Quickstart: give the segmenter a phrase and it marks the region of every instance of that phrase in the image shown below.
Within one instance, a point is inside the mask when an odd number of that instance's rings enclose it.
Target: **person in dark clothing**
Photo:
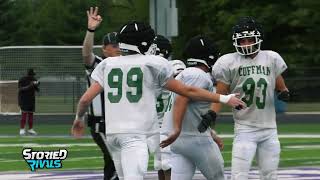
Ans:
[[[103,37],[102,48],[102,56],[99,56],[93,53],[94,36],[94,32],[101,23],[102,19],[98,13],[98,8],[91,7],[87,13],[88,17],[88,29],[83,43],[82,54],[83,58],[83,62],[85,66],[86,72],[87,85],[89,88],[94,81],[91,77],[91,74],[98,64],[108,57],[112,57],[121,55],[116,36],[118,34],[115,32],[108,33]],[[93,139],[103,152],[104,164],[104,180],[118,180],[117,174],[115,168],[114,163],[111,156],[105,143],[106,139],[105,131],[104,106],[104,95],[102,92],[92,103],[88,112],[88,125]]]
[[[28,122],[29,128],[27,132],[28,134],[33,135],[37,135],[37,134],[33,129],[33,113],[35,110],[35,91],[39,92],[39,86],[40,82],[34,77],[35,73],[33,69],[28,69],[27,74],[27,75],[19,79],[18,86],[19,89],[18,94],[18,103],[20,107],[22,114],[20,124],[20,130],[19,134],[21,135],[25,135],[26,133],[25,126],[27,118],[28,116]]]

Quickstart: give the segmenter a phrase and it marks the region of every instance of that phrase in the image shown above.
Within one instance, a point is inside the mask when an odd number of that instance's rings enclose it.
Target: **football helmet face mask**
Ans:
[[[189,67],[196,66],[202,64],[206,66],[210,69],[216,61],[218,59],[219,53],[219,52],[215,46],[213,41],[207,37],[200,35],[199,35],[190,39],[186,46],[184,50],[183,55],[187,60],[187,64]]]
[[[134,51],[138,53],[144,54],[148,51],[150,46],[153,42],[155,35],[154,31],[149,25],[141,22],[133,21],[122,26],[118,32],[119,47],[122,52]]]
[[[251,17],[244,17],[239,19],[239,20],[233,28],[233,36],[232,34],[233,45],[238,53],[241,55],[245,55],[245,56],[254,54],[260,51],[262,40],[263,42],[263,34],[261,25],[257,22]],[[241,44],[242,39],[244,39],[247,38],[254,41],[250,44]]]

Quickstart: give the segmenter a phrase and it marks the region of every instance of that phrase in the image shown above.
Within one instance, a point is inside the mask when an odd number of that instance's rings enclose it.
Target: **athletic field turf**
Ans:
[[[27,164],[22,157],[22,152],[23,148],[31,148],[34,150],[58,150],[64,148],[68,150],[68,155],[67,159],[63,161],[63,168],[60,170],[72,170],[76,169],[91,170],[98,170],[102,168],[103,163],[100,150],[90,138],[85,138],[76,140],[69,137],[59,136],[61,137],[12,137],[0,138],[0,171],[16,171],[29,170]],[[303,166],[320,166],[320,135],[300,138],[298,134],[292,137],[280,138],[282,150],[281,154],[280,167]],[[225,162],[225,167],[230,167],[231,151],[231,147],[232,139],[228,137],[229,138],[224,138],[225,148],[222,152]],[[153,158],[150,156],[149,165],[149,169],[151,170],[153,166]]]
[[[100,151],[90,138],[88,137],[76,140],[70,137],[62,136],[58,136],[56,137],[4,137],[0,138],[0,172],[0,179],[21,179],[60,179],[101,179],[102,177],[101,171],[103,164]],[[306,138],[303,134],[303,138],[298,135],[282,135],[286,138],[280,138],[282,149],[280,164],[281,171],[279,173],[279,179],[288,179],[285,177],[292,177],[289,179],[306,179],[306,177],[313,179],[320,179],[320,165],[320,135],[310,135]],[[31,173],[27,164],[23,159],[21,153],[23,148],[29,147],[35,150],[49,150],[68,149],[68,158],[62,162],[63,167],[57,171],[55,170],[39,170],[35,173]],[[226,172],[226,176],[230,177],[229,165],[230,167],[231,147],[232,140],[229,135],[225,135],[225,148],[223,151],[223,155],[225,160]],[[154,172],[150,172],[147,179],[156,179],[156,173]],[[252,179],[258,179],[258,175],[257,171],[252,171],[251,174]],[[150,156],[149,166],[149,170],[152,171],[153,163],[153,158]],[[201,175],[197,175],[194,179],[203,179]],[[307,168],[296,168],[298,167],[309,167]]]
[[[0,134],[0,179],[9,179],[13,173],[12,179],[21,179],[31,176],[33,180],[35,175],[40,176],[44,179],[52,173],[54,177],[66,177],[66,174],[77,174],[78,177],[83,171],[83,177],[88,177],[84,179],[101,179],[101,171],[103,166],[102,155],[98,148],[88,135],[81,139],[75,139],[68,135],[71,125],[49,125],[39,124],[34,128],[39,131],[39,136],[34,137],[30,136],[21,137],[17,136],[19,127],[16,125],[0,125]],[[318,124],[314,123],[307,124],[278,124],[282,151],[281,153],[280,168],[282,168],[283,177],[295,174],[292,172],[304,172],[296,177],[306,176],[306,173],[317,174],[310,179],[320,179],[320,175],[313,172],[320,172],[320,136]],[[68,149],[68,158],[62,162],[63,168],[56,170],[37,170],[38,174],[30,173],[30,169],[25,161],[22,157],[22,150],[27,147],[36,150],[49,150]],[[219,124],[218,129],[224,140],[225,148],[222,152],[225,162],[226,174],[228,177],[231,156],[232,134],[232,124]],[[149,171],[153,170],[153,158],[151,155],[149,163]],[[256,171],[252,171],[252,178],[258,177]],[[150,180],[156,175],[150,172]],[[201,176],[196,176],[196,178],[202,179]],[[301,167],[308,167],[306,170]],[[89,172],[93,173],[91,177]],[[17,176],[22,176],[21,178]]]

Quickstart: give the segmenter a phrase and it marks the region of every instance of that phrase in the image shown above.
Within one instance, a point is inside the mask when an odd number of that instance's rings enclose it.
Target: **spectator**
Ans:
[[[18,95],[18,103],[20,107],[22,114],[20,124],[20,131],[19,133],[21,136],[26,134],[25,126],[27,118],[28,116],[28,120],[29,130],[26,132],[32,135],[37,135],[37,134],[33,129],[33,113],[35,110],[35,91],[39,92],[39,86],[40,82],[34,77],[36,74],[33,69],[28,69],[27,74],[27,75],[19,79],[18,86],[19,90]]]

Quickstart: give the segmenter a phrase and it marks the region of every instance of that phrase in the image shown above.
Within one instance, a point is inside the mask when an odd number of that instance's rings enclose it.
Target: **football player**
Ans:
[[[220,57],[213,67],[212,71],[213,75],[217,81],[217,93],[225,94],[230,93],[240,93],[240,96],[247,106],[247,108],[233,110],[233,115],[235,123],[235,131],[232,152],[232,179],[237,180],[247,180],[252,161],[255,155],[260,171],[261,179],[266,180],[276,180],[280,153],[280,145],[277,133],[277,129],[274,102],[274,96],[275,90],[280,92],[287,100],[289,93],[281,74],[288,68],[282,57],[276,52],[269,50],[260,50],[261,44],[263,40],[263,34],[262,27],[253,17],[243,17],[234,25],[232,39],[236,52],[227,54]],[[219,107],[215,106],[214,110],[218,111]]]
[[[176,95],[172,98],[174,99],[173,114],[172,113],[173,119],[183,119],[181,134],[171,146],[172,155],[171,156],[171,163],[172,167],[171,178],[173,180],[191,180],[193,177],[197,167],[208,180],[224,180],[224,162],[219,148],[211,136],[211,129],[209,128],[201,134],[198,129],[198,125],[201,121],[203,116],[210,108],[210,102],[202,102],[193,100],[180,95]],[[204,89],[213,93],[214,89],[212,79],[210,73],[211,67],[217,59],[219,53],[211,40],[207,36],[198,35],[189,40],[184,51],[184,55],[187,60],[187,68],[180,73],[176,78],[184,84]]]
[[[141,22],[133,21],[122,26],[118,32],[117,36],[119,41],[119,46],[123,56],[114,57],[110,57],[103,61],[96,67],[91,76],[95,81],[80,99],[72,129],[72,133],[75,137],[79,137],[83,135],[85,126],[83,121],[85,112],[90,103],[95,96],[104,90],[105,96],[105,105],[106,137],[106,143],[109,150],[111,152],[119,179],[132,180],[142,180],[147,170],[149,155],[148,156],[147,137],[150,135],[159,133],[159,127],[156,110],[156,98],[164,88],[195,100],[199,100],[213,102],[221,102],[233,107],[246,105],[233,95],[221,95],[211,93],[205,90],[185,85],[173,78],[173,72],[167,60],[161,57],[152,55],[145,55],[153,41],[155,36],[154,31],[150,26]],[[181,129],[181,122],[175,122],[174,129],[167,139],[161,142],[160,146],[164,147],[170,144],[179,136]]]
[[[170,180],[171,178],[171,164],[170,160],[171,158],[171,154],[170,145],[160,149],[160,156],[155,156],[155,167],[162,170],[159,171],[159,177],[164,177],[165,179],[166,180]],[[172,110],[173,92],[169,92],[168,96],[165,100],[163,111],[164,112],[160,132],[160,141],[167,139],[171,129],[172,129]],[[180,60],[173,60],[169,61],[170,64],[173,68],[173,76],[175,77],[180,73],[186,68],[186,65]]]
[[[159,180],[170,180],[170,167],[169,163],[166,159],[166,154],[168,153],[162,150],[159,145],[161,140],[166,139],[160,136],[160,134],[156,134],[149,138],[148,139],[148,143],[150,152],[154,153],[154,169],[158,171],[158,176]],[[158,56],[162,57],[168,60],[171,54],[172,49],[170,41],[168,39],[161,35],[157,35],[154,40],[155,50],[154,54]],[[159,122],[160,131],[161,133],[163,119],[166,108],[167,109],[169,94],[170,96],[170,91],[163,89],[161,93],[157,98],[157,102],[156,106],[157,114]]]

